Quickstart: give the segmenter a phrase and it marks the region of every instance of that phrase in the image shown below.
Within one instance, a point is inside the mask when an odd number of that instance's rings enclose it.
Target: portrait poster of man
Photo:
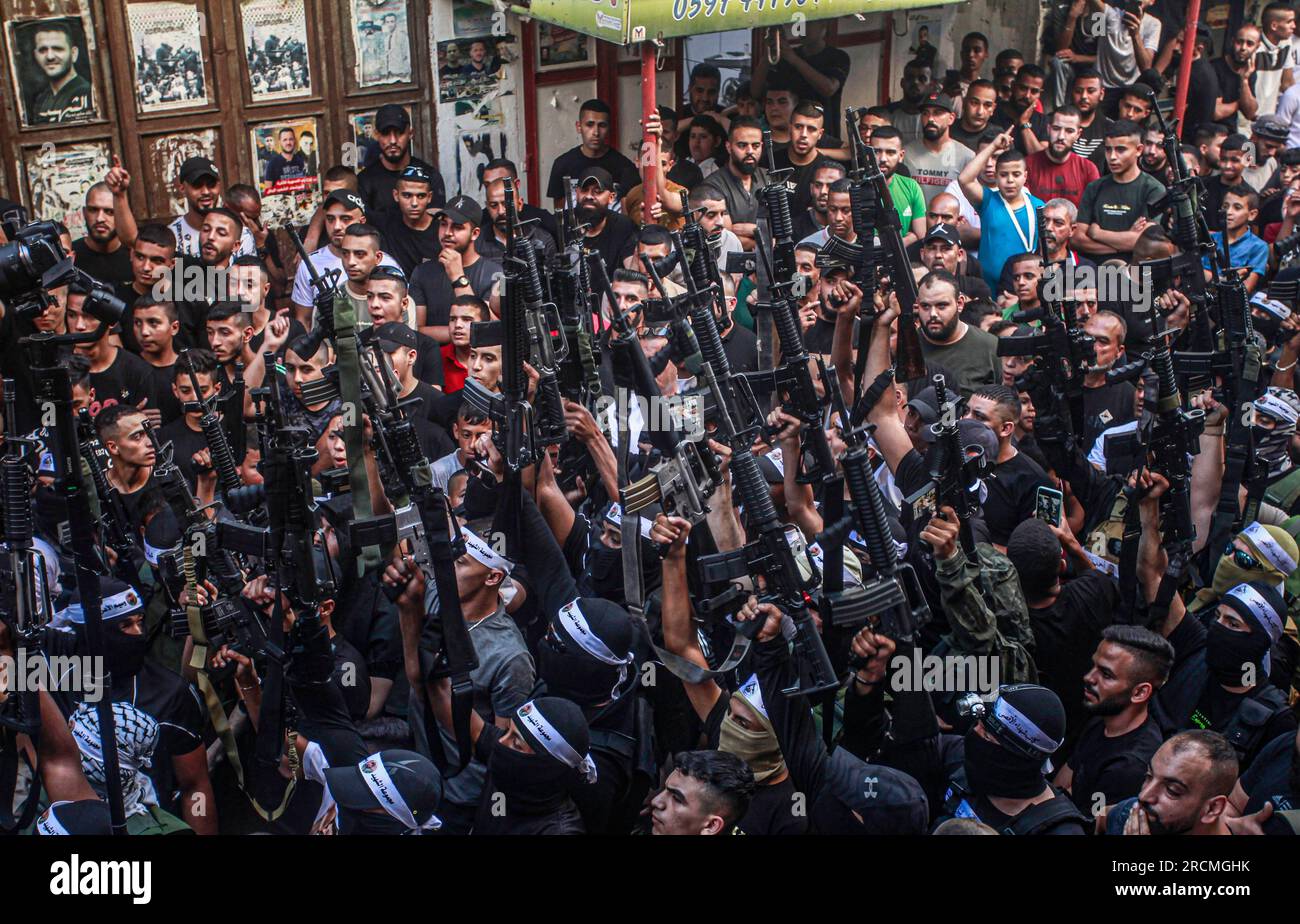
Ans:
[[[256,100],[283,99],[310,95],[312,90],[307,38],[306,14],[302,0],[248,0],[240,5],[252,98]]]
[[[259,190],[263,200],[262,222],[276,226],[286,224],[304,225],[309,221],[318,204],[319,196],[319,157],[317,125],[314,117],[287,122],[266,123],[252,127],[250,134],[253,154],[258,163],[257,170]]]
[[[99,118],[94,85],[94,64],[87,38],[87,23],[75,15],[8,22],[5,28],[21,123],[25,126],[82,123]]]
[[[148,191],[152,213],[173,215],[185,212],[188,206],[185,200],[177,191],[177,182],[181,165],[190,157],[203,157],[215,160],[217,156],[217,135],[213,128],[193,132],[169,134],[152,138],[147,152],[150,168],[149,174],[155,181]]]
[[[197,6],[187,3],[128,3],[127,15],[133,51],[137,93],[137,108],[142,114],[205,105],[209,102],[202,52],[201,12]]]
[[[56,220],[65,223],[74,239],[85,235],[85,219],[82,209],[86,192],[91,185],[104,179],[110,167],[110,154],[107,144],[100,141],[57,145],[50,143],[24,150],[23,158],[27,203],[32,220]]]
[[[396,83],[409,83],[412,79],[411,46],[405,0],[352,0],[352,18],[357,86],[363,87]]]
[[[514,59],[513,36],[500,37],[481,36],[438,42],[439,102],[446,103],[461,100],[479,100],[492,95],[502,95],[507,92],[507,75],[503,65]]]

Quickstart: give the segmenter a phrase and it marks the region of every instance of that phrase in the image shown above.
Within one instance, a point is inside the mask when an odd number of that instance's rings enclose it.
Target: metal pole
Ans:
[[[657,180],[660,160],[658,136],[643,131],[641,150],[641,169],[643,189],[642,224],[652,224],[651,209],[657,201]],[[657,49],[654,41],[643,41],[641,45],[641,79],[642,125],[658,110],[656,89],[657,59]]]
[[[1192,61],[1194,57],[1197,27],[1201,5],[1200,0],[1189,0],[1186,23],[1182,43],[1182,53],[1179,67],[1174,107],[1174,117],[1177,122],[1181,136],[1183,127],[1183,117],[1187,99]]]

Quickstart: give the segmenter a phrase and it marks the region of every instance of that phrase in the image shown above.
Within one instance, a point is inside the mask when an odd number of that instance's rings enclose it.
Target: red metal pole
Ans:
[[[1174,108],[1174,117],[1179,126],[1179,133],[1182,134],[1183,118],[1188,92],[1191,66],[1195,51],[1197,27],[1201,3],[1200,0],[1189,0],[1186,25],[1183,37],[1181,58],[1178,74]]]
[[[643,130],[640,165],[643,184],[642,224],[652,224],[651,209],[657,201],[657,180],[660,159],[658,137]],[[657,114],[656,76],[657,49],[652,41],[641,42],[641,78],[642,124],[646,123],[652,115]]]

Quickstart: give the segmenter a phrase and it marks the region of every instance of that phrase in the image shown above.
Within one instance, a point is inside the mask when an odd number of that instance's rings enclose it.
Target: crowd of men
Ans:
[[[374,120],[379,159],[361,171],[321,163],[322,203],[300,241],[261,223],[257,190],[197,156],[179,171],[187,211],[164,224],[134,218],[129,173],[118,164],[85,195],[86,236],[61,242],[78,268],[111,288],[126,310],[111,324],[84,280],[50,290],[36,313],[1,308],[0,351],[12,436],[30,435],[31,500],[50,625],[21,635],[9,602],[0,621],[0,654],[105,655],[126,822],[130,833],[742,834],[1291,834],[1300,829],[1300,745],[1291,697],[1300,660],[1300,468],[1296,224],[1300,211],[1300,52],[1292,6],[1273,1],[1223,43],[1198,31],[1183,122],[1166,131],[1182,48],[1183,9],[1077,0],[1054,5],[1037,62],[970,32],[951,71],[930,55],[905,65],[899,100],[843,115],[851,63],[818,21],[769,45],[731,109],[720,110],[718,70],[696,66],[681,110],[664,107],[644,127],[660,141],[660,168],[649,196],[635,164],[613,147],[610,106],[596,98],[581,104],[575,147],[554,159],[536,204],[524,201],[515,162],[487,164],[484,202],[446,194],[437,168],[414,155],[406,110],[385,105]],[[107,831],[112,791],[94,698],[55,685],[24,701],[11,671],[0,678],[0,782],[6,830]],[[233,573],[196,578],[193,540],[266,525],[286,491],[319,516],[296,563],[318,584],[232,546]],[[528,265],[570,326],[566,362],[599,382],[551,395],[539,354],[517,352]],[[67,471],[33,378],[30,339],[43,334],[85,334],[63,353],[87,471]],[[454,568],[362,527],[425,490],[455,518]],[[103,646],[94,647],[70,539],[67,479],[81,479],[94,504]],[[905,631],[874,612],[845,627],[853,591],[895,586],[896,565],[917,575]],[[849,470],[860,442],[894,556],[840,518],[866,503]],[[727,422],[721,365],[730,384],[753,372],[757,423]],[[311,484],[290,490],[277,439],[299,438]],[[792,298],[802,344],[772,338],[773,299]],[[222,599],[246,629],[210,639],[203,620]],[[693,517],[663,480],[672,472],[709,492]],[[823,647],[841,683],[811,692],[811,653]],[[976,675],[919,682],[930,659],[979,668]],[[372,374],[361,412],[346,387],[360,354]],[[628,513],[648,475],[659,477],[659,503]],[[875,177],[889,194],[872,221],[860,199]],[[558,317],[536,315],[530,342],[556,340]],[[772,277],[781,245],[793,248],[794,280]],[[414,429],[415,457],[392,450],[399,422]],[[791,395],[794,380],[812,381],[814,414]],[[530,455],[519,450],[547,425],[562,431]],[[793,223],[783,232],[771,209],[788,196]],[[689,454],[654,431],[685,427]],[[954,493],[943,487],[956,469],[979,473]],[[537,421],[497,410],[536,406]],[[829,471],[806,449],[829,446]],[[22,701],[40,722],[11,719]],[[798,566],[778,580],[772,557]],[[680,232],[703,242],[689,257]]]

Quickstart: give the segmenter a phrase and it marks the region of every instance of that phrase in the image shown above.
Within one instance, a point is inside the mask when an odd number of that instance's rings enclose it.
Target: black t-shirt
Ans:
[[[538,227],[550,235],[552,239],[558,241],[560,234],[559,220],[549,211],[540,207],[525,203],[519,213],[521,221],[534,221],[533,227]]]
[[[1083,707],[1083,677],[1091,668],[1091,660],[1104,628],[1113,622],[1119,598],[1118,584],[1108,576],[1094,569],[1063,583],[1057,599],[1047,608],[1029,608],[1029,617],[1036,644],[1034,658],[1041,684],[1056,692],[1064,707],[1067,719],[1067,739],[1072,740],[1080,733],[1088,717]]]
[[[173,456],[175,463],[193,489],[199,471],[191,459],[194,454],[208,447],[202,431],[191,430],[183,417],[179,417],[160,429],[158,433],[160,443],[172,442],[174,451]]]
[[[672,182],[690,189],[699,183],[703,181],[703,174],[699,167],[692,162],[680,157],[675,163],[673,169],[668,172],[667,178]]]
[[[418,266],[410,279],[410,295],[417,306],[426,306],[425,325],[440,326],[449,324],[449,308],[455,292],[441,263],[436,260],[430,260]],[[503,271],[500,263],[481,257],[464,270],[474,296],[487,301],[497,277]]]
[[[427,260],[436,260],[441,247],[437,222],[431,222],[427,228],[421,231],[410,228],[403,221],[399,211],[392,211],[380,228],[383,240],[382,250],[393,257],[409,279],[418,265]]]
[[[1004,131],[1012,125],[1013,116],[1018,117],[1019,113],[1008,113],[1008,105],[998,106],[988,124]],[[1047,123],[1047,117],[1042,113],[1034,111],[1030,114],[1029,123],[1033,134],[1041,141],[1046,141],[1048,136]],[[1022,133],[1017,126],[1023,123],[1016,122],[1017,128],[1013,135],[1015,149],[1026,154]]]
[[[133,277],[128,247],[120,246],[115,251],[105,254],[94,251],[87,245],[84,237],[73,242],[74,263],[77,268],[86,272],[95,278],[107,284],[130,283]]]
[[[611,212],[607,216],[604,227],[600,233],[586,238],[586,245],[600,254],[608,275],[612,277],[614,271],[623,265],[623,261],[635,251],[637,230],[635,225],[623,215]]]
[[[282,347],[278,354],[282,356],[288,344],[294,343],[299,337],[304,336],[307,332],[306,328],[295,318],[291,318],[289,332],[285,341],[286,347]],[[254,356],[260,355],[265,336],[264,329],[254,334],[250,340],[249,349]]]
[[[1111,805],[1137,795],[1144,780],[1148,762],[1163,742],[1163,735],[1155,718],[1149,716],[1142,725],[1126,734],[1115,737],[1106,737],[1104,719],[1095,716],[1083,729],[1068,762],[1073,771],[1071,795],[1077,807],[1086,814],[1092,814],[1096,793],[1104,794],[1104,804]]]
[[[773,155],[777,170],[790,169],[792,172],[786,176],[785,182],[791,193],[791,210],[795,213],[808,209],[812,203],[810,184],[821,157],[816,156],[806,165],[796,165],[791,161],[789,147]]]
[[[1092,388],[1085,387],[1083,392],[1084,416],[1083,449],[1089,450],[1097,438],[1107,428],[1130,422],[1134,419],[1135,386],[1128,382],[1115,382]]]
[[[984,518],[989,528],[991,540],[996,545],[1005,546],[1014,528],[1033,515],[1038,486],[1052,486],[1046,474],[1039,465],[1022,453],[1018,453],[1010,459],[994,466],[985,479],[988,489],[988,497],[983,506]]]
[[[756,786],[748,810],[738,823],[736,827],[747,835],[800,835],[808,833],[808,820],[805,814],[796,815],[794,811],[796,790],[792,778],[788,777],[777,784]]]
[[[381,158],[358,174],[359,191],[366,204],[366,219],[373,224],[379,224],[398,209],[392,194],[402,171],[387,170]],[[432,190],[431,205],[437,207],[446,203],[444,184],[441,175],[434,166],[412,155],[409,166],[422,167],[432,180]]]
[[[723,349],[733,373],[756,371],[758,363],[757,354],[757,338],[754,332],[741,325],[733,323],[729,332],[723,339]]]
[[[1006,828],[1011,825],[1016,817],[1007,815],[996,808],[984,796],[975,796],[970,799],[971,805],[979,819],[1000,833]],[[1073,822],[1061,822],[1044,831],[1036,832],[1041,835],[1086,835],[1088,832],[1081,823]]]
[[[949,131],[950,137],[976,152],[982,147],[981,140],[992,126],[988,125],[982,130],[974,132],[964,129],[959,116],[950,127]]]
[[[1203,58],[1197,58],[1192,62],[1189,81],[1186,108],[1180,131],[1182,143],[1193,145],[1197,129],[1214,122],[1216,104],[1221,92],[1220,82],[1212,63]]]
[[[1251,764],[1242,774],[1239,782],[1248,799],[1244,814],[1252,814],[1260,810],[1271,797],[1285,796],[1296,808],[1297,794],[1293,781],[1292,767],[1296,759],[1296,736],[1290,732],[1276,737],[1265,746]]]
[[[826,124],[832,128],[837,124],[836,119],[843,120],[842,97],[843,89],[851,69],[851,59],[843,49],[828,45],[815,53],[800,53],[804,60],[816,73],[839,82],[837,90],[829,97],[819,94],[801,73],[786,61],[781,60],[769,72],[768,85],[783,85],[798,95],[801,100],[811,100],[822,105],[827,115]]]
[[[443,382],[442,356],[439,343],[431,337],[417,331],[417,358],[413,372],[421,384],[437,385],[441,387]]]
[[[1072,150],[1081,156],[1089,159],[1096,165],[1103,176],[1108,172],[1104,154],[1104,135],[1112,120],[1102,114],[1098,113],[1090,124],[1082,129],[1080,136],[1072,146]]]
[[[156,406],[161,413],[162,424],[167,424],[179,418],[183,411],[181,403],[175,396],[172,389],[174,378],[175,363],[167,366],[159,367],[148,364],[153,383],[153,394],[158,402]]]
[[[1233,71],[1225,57],[1220,56],[1212,61],[1210,65],[1217,84],[1217,95],[1225,103],[1239,102],[1241,93],[1240,77]],[[1230,133],[1237,133],[1238,113],[1235,112],[1227,118],[1219,121]],[[1255,85],[1255,75],[1253,72],[1248,80],[1253,93]],[[1189,88],[1189,102],[1191,92]],[[1194,88],[1195,84],[1190,85]]]
[[[598,158],[589,158],[578,145],[557,157],[553,163],[545,195],[550,200],[563,199],[566,194],[564,178],[569,177],[581,183],[593,167],[602,167],[611,175],[618,187],[617,194],[620,198],[640,183],[641,179],[636,166],[631,160],[617,150],[610,148]]]
[[[822,230],[824,226],[818,223],[811,207],[795,213],[793,224],[794,230],[793,237],[797,243],[805,238]]]
[[[139,405],[142,400],[148,401],[147,407],[158,407],[159,399],[156,395],[157,381],[148,363],[125,349],[119,349],[111,365],[101,372],[90,372],[90,381],[92,388],[92,413],[97,414],[104,408],[120,403]]]

